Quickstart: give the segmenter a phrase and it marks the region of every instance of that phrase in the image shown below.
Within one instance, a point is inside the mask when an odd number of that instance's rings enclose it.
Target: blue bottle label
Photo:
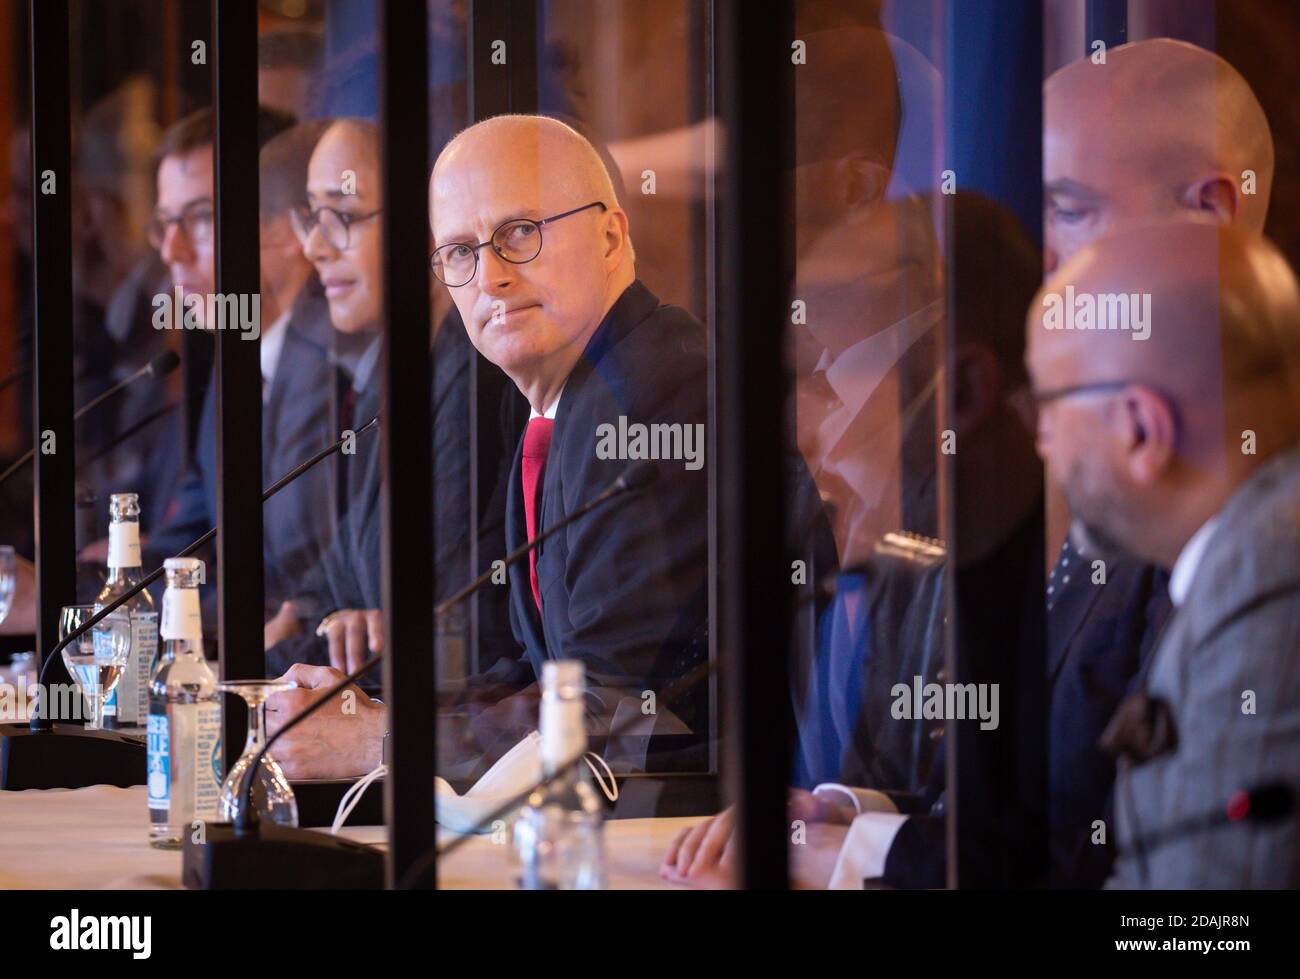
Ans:
[[[170,802],[170,776],[169,767],[170,753],[168,719],[165,714],[150,713],[147,722],[147,780],[148,808],[153,809],[168,810]]]

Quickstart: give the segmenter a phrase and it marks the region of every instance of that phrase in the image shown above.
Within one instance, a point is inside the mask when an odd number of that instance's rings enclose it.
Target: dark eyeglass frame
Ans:
[[[341,246],[333,241],[321,230],[321,234],[325,241],[338,251],[347,251],[351,246],[351,229],[353,225],[373,218],[383,212],[382,207],[363,215],[355,215],[327,206],[312,208],[302,205],[291,208],[291,223],[295,236],[304,247],[312,232],[321,228],[320,213],[328,212],[334,215],[343,229],[344,242]],[[300,226],[308,216],[313,223],[304,232],[300,230]]]
[[[211,240],[211,226],[206,236],[195,235],[190,228],[190,223],[196,216],[206,210],[209,226],[215,221],[215,204],[211,198],[200,198],[185,205],[177,215],[164,217],[155,212],[150,218],[145,227],[147,239],[155,250],[160,250],[167,236],[168,229],[174,224],[180,225],[190,243],[205,243]]]
[[[1176,429],[1182,430],[1181,412],[1178,403],[1167,391],[1140,380],[1112,380],[1077,384],[1032,394],[1032,400],[1036,411],[1041,409],[1044,405],[1068,397],[1091,394],[1116,393],[1131,387],[1140,386],[1148,389],[1160,397],[1166,404],[1171,412]]]
[[[1039,407],[1060,399],[1084,394],[1099,393],[1111,393],[1120,391],[1139,382],[1124,380],[1085,383],[1063,387],[1042,392],[1033,392],[1032,399],[1035,406]]]
[[[518,265],[526,264],[536,259],[542,249],[543,239],[541,230],[544,226],[594,207],[600,207],[603,212],[608,210],[607,204],[598,200],[561,213],[537,220],[525,218],[511,218],[501,223],[487,240],[476,244],[465,242],[449,242],[435,249],[430,259],[430,267],[436,277],[450,288],[462,287],[472,281],[477,274],[479,259],[479,252],[483,247],[491,245],[495,253],[504,261]],[[532,224],[538,231],[538,244],[536,252],[528,258],[517,261],[506,256],[501,247],[496,244],[497,235],[505,228],[522,224]],[[448,248],[466,247],[470,249],[474,259],[474,263],[469,275],[462,282],[454,283],[448,281],[439,270],[438,258]]]

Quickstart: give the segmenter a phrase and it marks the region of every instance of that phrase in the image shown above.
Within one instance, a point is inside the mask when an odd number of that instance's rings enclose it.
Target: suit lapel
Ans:
[[[1049,688],[1054,682],[1065,662],[1069,651],[1083,624],[1088,618],[1091,610],[1100,597],[1101,588],[1089,582],[1086,592],[1081,584],[1076,590],[1084,593],[1067,604],[1065,598],[1057,607],[1060,613],[1054,619],[1049,612],[1048,619],[1049,649],[1049,669],[1048,680]]]
[[[515,616],[521,624],[526,636],[525,645],[528,650],[542,650],[544,657],[545,644],[540,617],[533,601],[528,560],[525,556],[508,569],[509,599]],[[527,542],[526,525],[523,507],[522,476],[522,450],[523,440],[522,435],[515,451],[509,477],[509,487],[505,529],[507,550],[512,552]]]

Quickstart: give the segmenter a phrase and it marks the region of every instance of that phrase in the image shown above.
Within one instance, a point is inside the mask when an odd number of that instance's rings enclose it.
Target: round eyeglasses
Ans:
[[[431,267],[437,278],[449,287],[460,287],[469,283],[477,273],[479,250],[489,244],[500,258],[513,264],[525,264],[535,259],[541,251],[543,226],[594,207],[600,207],[603,213],[607,208],[603,202],[597,201],[540,220],[514,219],[506,221],[495,230],[489,240],[475,244],[456,242],[445,244],[436,249],[431,258]]]
[[[337,251],[347,250],[350,245],[350,229],[356,224],[373,218],[382,212],[382,208],[366,214],[358,215],[339,211],[329,207],[313,209],[300,205],[290,211],[291,225],[296,236],[304,249],[312,232],[318,229],[326,242]]]
[[[189,203],[178,215],[168,216],[161,212],[155,213],[146,226],[147,239],[154,249],[161,250],[169,228],[174,224],[179,226],[191,244],[204,244],[211,240],[214,221],[214,212],[212,203],[208,199]]]

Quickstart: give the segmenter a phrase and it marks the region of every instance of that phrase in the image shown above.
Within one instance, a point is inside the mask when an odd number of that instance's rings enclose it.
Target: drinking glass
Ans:
[[[131,647],[131,627],[130,614],[124,610],[117,610],[63,649],[64,662],[89,707],[90,718],[86,725],[89,730],[102,729],[104,700],[115,687],[127,663]],[[62,607],[59,626],[60,640],[64,639],[91,619],[97,609],[92,605],[71,605]]]
[[[265,702],[270,695],[296,688],[296,683],[289,681],[251,680],[218,681],[217,690],[237,694],[244,699],[248,707],[248,733],[243,753],[230,770],[222,786],[219,813],[221,821],[234,822],[245,801],[240,788],[257,754],[265,746]],[[253,780],[253,799],[259,816],[284,826],[294,827],[298,826],[298,809],[293,790],[278,763],[269,753],[263,757]]]

